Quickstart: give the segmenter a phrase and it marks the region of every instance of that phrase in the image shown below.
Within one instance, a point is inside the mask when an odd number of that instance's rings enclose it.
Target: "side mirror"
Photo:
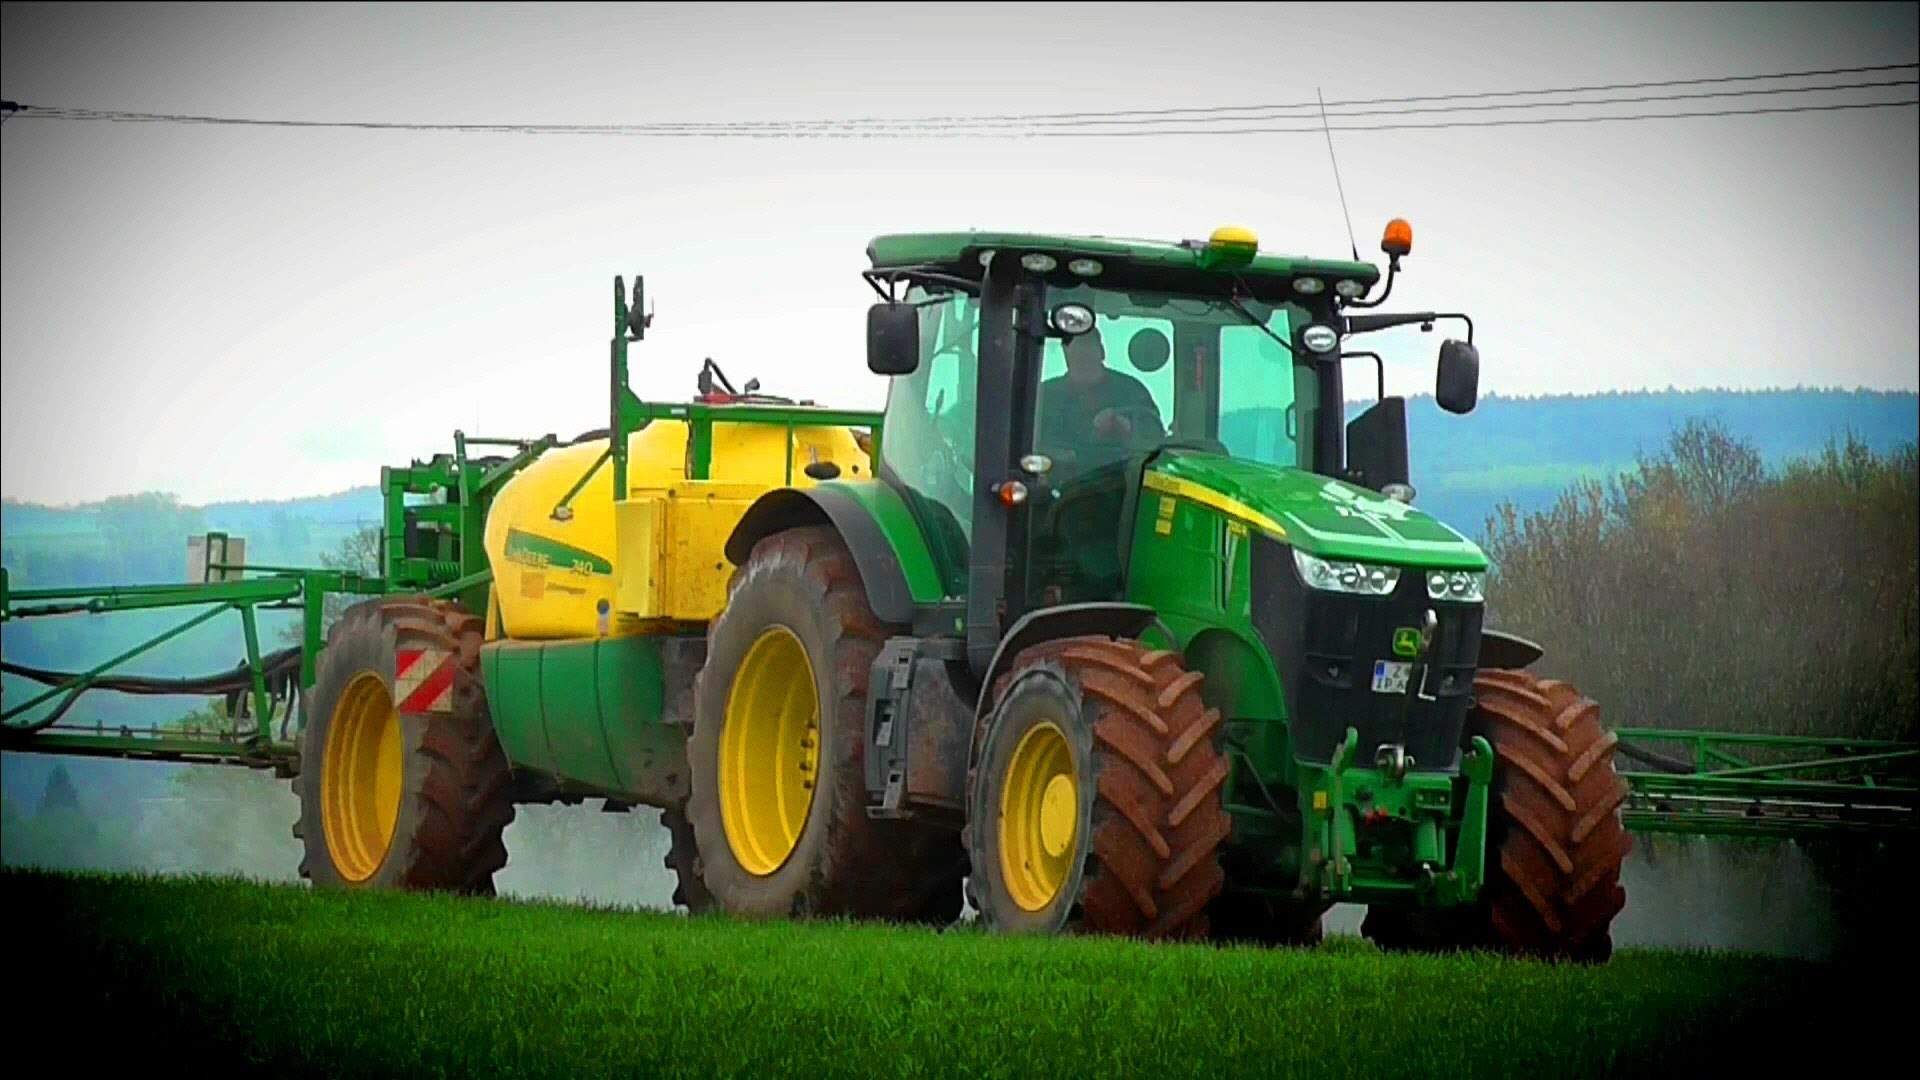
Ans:
[[[1439,354],[1436,387],[1436,401],[1442,409],[1457,414],[1469,413],[1476,405],[1479,362],[1477,350],[1470,344],[1456,340],[1447,340],[1442,344]]]
[[[867,358],[870,372],[886,376],[907,375],[916,371],[920,357],[919,326],[919,309],[912,304],[878,303],[870,306],[867,327]]]
[[[644,338],[645,330],[652,318],[644,313],[643,276],[636,276],[632,291],[632,299],[628,309],[628,331],[634,338]]]
[[[1389,485],[1409,485],[1408,440],[1404,397],[1388,397],[1382,399],[1347,425],[1348,478],[1361,486],[1384,493]]]

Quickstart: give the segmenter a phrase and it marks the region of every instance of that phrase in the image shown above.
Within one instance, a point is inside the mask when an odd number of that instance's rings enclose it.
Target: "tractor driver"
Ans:
[[[1134,377],[1106,367],[1104,345],[1098,332],[1087,332],[1068,339],[1063,346],[1068,372],[1040,384],[1035,449],[1058,462],[1072,466],[1078,471],[1119,459],[1138,441],[1157,441],[1165,436],[1159,410],[1147,388]]]

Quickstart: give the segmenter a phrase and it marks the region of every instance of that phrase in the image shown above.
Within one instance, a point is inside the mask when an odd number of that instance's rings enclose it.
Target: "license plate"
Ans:
[[[1376,662],[1373,675],[1372,688],[1375,693],[1404,693],[1408,686],[1412,664],[1408,662],[1391,662],[1382,660]]]

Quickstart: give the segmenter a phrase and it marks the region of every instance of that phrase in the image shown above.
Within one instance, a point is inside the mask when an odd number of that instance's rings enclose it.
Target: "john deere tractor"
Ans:
[[[1479,369],[1470,319],[1441,313],[1376,314],[1412,241],[1397,219],[1385,230],[1386,284],[1373,264],[1269,256],[1240,228],[1185,244],[983,233],[878,237],[869,247],[868,367],[891,380],[873,475],[762,495],[728,536],[725,554],[738,569],[707,637],[688,746],[690,843],[699,886],[724,911],[869,916],[953,910],[961,887],[986,926],[1005,932],[1085,931],[1148,937],[1313,942],[1333,902],[1367,904],[1366,933],[1386,946],[1481,946],[1590,960],[1607,956],[1628,841],[1618,810],[1626,795],[1595,705],[1570,686],[1526,672],[1539,648],[1483,625],[1486,558],[1465,536],[1416,509],[1409,481],[1404,398],[1386,396],[1348,424],[1343,364],[1352,335],[1459,318],[1467,336],[1440,346],[1435,398],[1453,414],[1474,407]]]
[[[627,388],[627,347],[647,330],[640,285],[615,282],[610,428],[568,443],[521,443],[514,458],[460,465],[440,504],[390,510],[391,578],[445,583],[368,599],[333,627],[307,698],[298,767],[308,874],[317,884],[488,890],[514,802],[593,797],[663,808],[681,902],[694,912],[952,922],[969,902],[992,931],[1310,944],[1334,902],[1367,905],[1366,934],[1392,948],[1480,946],[1558,958],[1605,959],[1622,891],[1624,785],[1594,703],[1566,684],[1528,672],[1542,650],[1483,624],[1486,558],[1465,536],[1419,510],[1409,482],[1404,398],[1385,396],[1348,423],[1345,360],[1380,358],[1346,344],[1364,333],[1459,319],[1467,335],[1439,347],[1435,399],[1453,414],[1472,410],[1479,372],[1471,321],[1450,313],[1380,314],[1412,235],[1398,219],[1384,233],[1387,266],[1267,255],[1244,229],[1177,244],[985,232],[880,236],[870,246],[867,366],[889,380],[884,413],[862,413],[713,388],[685,404],[641,403]]]

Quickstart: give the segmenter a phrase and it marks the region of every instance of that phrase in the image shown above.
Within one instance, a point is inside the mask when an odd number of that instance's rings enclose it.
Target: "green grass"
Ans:
[[[63,1068],[85,1054],[151,1046],[155,1058],[194,1063],[196,1076],[244,1063],[282,1075],[1052,1077],[1267,1076],[1634,1076],[1777,1060],[1781,1047],[1818,1047],[1829,1067],[1873,1054],[1862,1040],[1899,1035],[1863,1008],[1888,999],[1850,971],[1764,958],[1621,952],[1608,966],[1583,969],[1473,957],[1387,957],[1350,938],[1308,952],[1154,946],[1107,940],[993,938],[965,928],[942,934],[870,926],[754,924],[520,902],[329,893],[218,880],[57,875],[10,869],[1,874],[10,926],[8,1030],[55,1050],[53,1033],[64,1026],[81,1035],[58,1040]]]

